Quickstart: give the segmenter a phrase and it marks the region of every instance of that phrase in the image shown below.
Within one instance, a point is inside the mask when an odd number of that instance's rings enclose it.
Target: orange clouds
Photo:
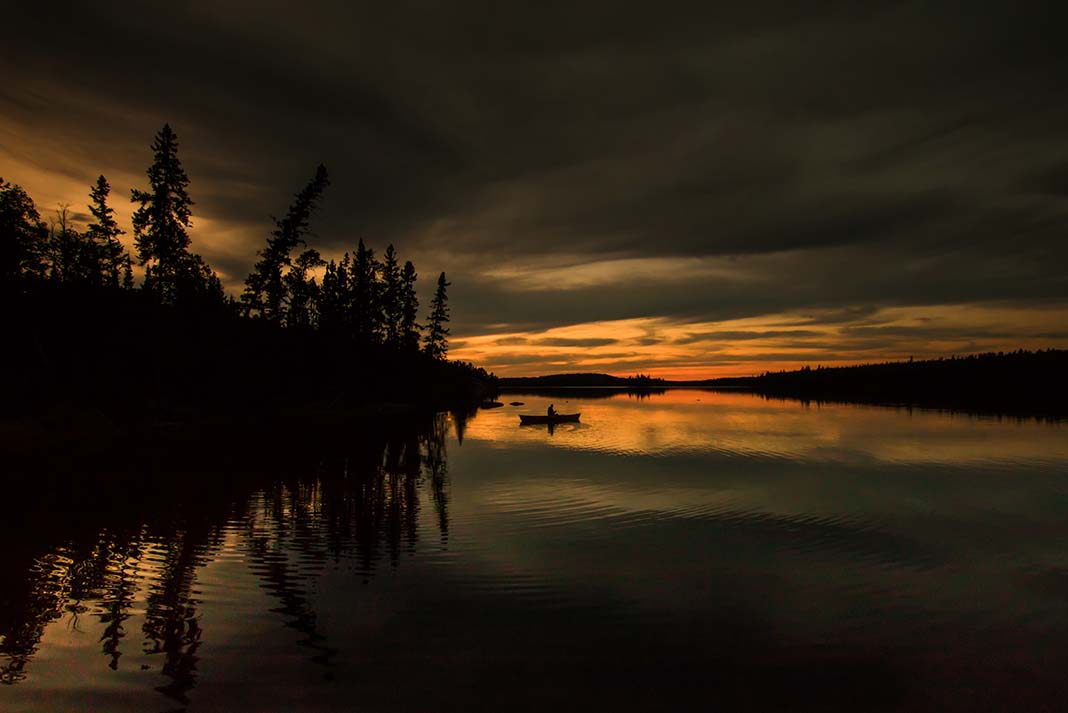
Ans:
[[[684,322],[663,317],[587,323],[532,332],[507,332],[459,338],[451,354],[454,358],[473,361],[505,377],[564,372],[605,372],[624,376],[638,372],[675,380],[700,379],[745,375],[818,364],[849,364],[1025,348],[1044,348],[1068,345],[1068,307],[1042,309],[992,305],[935,305],[846,312],[798,312],[716,322]]]

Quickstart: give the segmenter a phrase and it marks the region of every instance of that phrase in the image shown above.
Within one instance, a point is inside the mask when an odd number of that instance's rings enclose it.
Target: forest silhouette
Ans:
[[[835,401],[923,407],[946,410],[1058,419],[1068,416],[1068,388],[1063,377],[1068,365],[1068,351],[1052,349],[1031,351],[1021,349],[1009,352],[992,352],[955,357],[830,367],[819,365],[791,371],[768,372],[754,377],[715,380],[706,384],[715,388],[742,388],[770,398],[789,398],[809,402]]]
[[[9,416],[72,407],[102,414],[112,421],[205,417],[234,402],[248,415],[269,413],[294,404],[313,405],[320,410],[358,410],[368,403],[435,404],[477,400],[492,385],[492,376],[474,365],[447,361],[450,317],[445,273],[439,275],[425,324],[419,322],[418,275],[412,261],[402,262],[391,244],[380,259],[361,239],[353,252],[328,262],[306,242],[312,217],[331,181],[321,164],[268,235],[238,300],[226,295],[217,273],[191,247],[193,206],[175,132],[166,124],[154,137],[146,187],[131,190],[133,255],[126,252],[112,206],[110,183],[101,175],[89,191],[91,222],[83,231],[74,226],[64,205],[48,225],[23,187],[0,179],[0,290],[7,304],[5,370],[10,385]]]

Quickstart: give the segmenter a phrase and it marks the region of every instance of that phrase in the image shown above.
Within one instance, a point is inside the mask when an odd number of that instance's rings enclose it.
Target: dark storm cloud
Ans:
[[[166,120],[179,130],[198,217],[228,226],[241,242],[209,250],[208,258],[230,276],[244,275],[276,215],[323,160],[335,180],[315,224],[316,246],[329,252],[347,249],[361,236],[381,250],[390,240],[428,276],[446,268],[453,283],[454,333],[471,334],[640,316],[712,321],[810,308],[820,323],[884,306],[1003,300],[1039,304],[1068,298],[1068,97],[1062,89],[1068,66],[1061,34],[1068,18],[1060,3],[795,2],[699,3],[624,6],[614,2],[511,4],[407,2],[368,4],[336,1],[295,4],[280,2],[11,4],[0,32],[0,105],[11,139],[2,148],[25,163],[80,180],[111,171],[143,175],[152,133]],[[542,257],[560,255],[579,265],[606,259],[731,258],[744,281],[686,274],[633,284],[622,271],[617,282],[537,290],[486,275],[502,263],[530,271]]]

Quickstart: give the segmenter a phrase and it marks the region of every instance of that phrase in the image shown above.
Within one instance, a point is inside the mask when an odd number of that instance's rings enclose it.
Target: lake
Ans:
[[[851,405],[809,405],[736,393],[679,390],[640,396],[614,392],[502,395],[525,405],[439,416],[377,432],[199,450],[194,443],[109,458],[122,477],[107,478],[108,463],[90,468],[74,458],[49,462],[4,504],[0,565],[0,710],[15,711],[672,710],[684,705],[745,710],[1062,710],[1068,691],[1068,431],[1066,423]],[[544,413],[551,401],[560,412],[582,412],[579,424],[519,427],[518,413]]]

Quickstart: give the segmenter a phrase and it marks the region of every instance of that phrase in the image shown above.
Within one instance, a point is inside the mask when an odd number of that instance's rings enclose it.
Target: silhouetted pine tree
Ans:
[[[385,251],[381,265],[381,307],[383,323],[383,340],[385,344],[397,348],[400,344],[402,310],[402,287],[400,270],[394,247],[391,243]]]
[[[418,351],[419,347],[421,326],[417,323],[419,302],[415,286],[417,275],[412,261],[406,261],[401,272],[400,283],[400,307],[399,344],[400,348],[406,351]]]
[[[157,134],[152,145],[154,161],[147,171],[150,187],[148,191],[131,189],[131,201],[140,205],[133,216],[135,243],[140,264],[145,266],[144,289],[154,294],[164,303],[173,303],[184,297],[223,302],[223,291],[217,277],[200,256],[189,251],[190,240],[187,231],[191,224],[191,207],[193,203],[186,190],[189,181],[177,155],[178,144],[176,135],[167,124]]]
[[[145,268],[145,288],[158,293],[166,301],[173,301],[190,243],[187,231],[191,224],[191,207],[193,203],[186,190],[189,180],[177,156],[178,145],[177,138],[168,123],[157,134],[152,145],[154,161],[147,171],[150,187],[148,191],[131,189],[131,201],[140,204],[132,219],[139,261]]]
[[[128,290],[134,289],[134,280],[130,255],[128,253],[123,256],[122,271],[122,288]]]
[[[361,238],[359,242],[350,275],[353,301],[351,307],[353,335],[358,343],[366,345],[380,342],[383,322],[379,290],[380,286],[377,279],[378,266],[372,249],[367,248]]]
[[[350,255],[346,252],[339,264],[332,260],[327,264],[318,296],[318,323],[321,330],[334,334],[349,334],[351,329],[352,305],[352,294],[350,274],[351,260]]]
[[[284,323],[286,305],[288,301],[286,273],[293,264],[289,254],[294,248],[305,245],[304,236],[308,228],[308,221],[329,181],[326,168],[320,163],[315,175],[295,197],[284,218],[275,220],[276,227],[268,239],[266,247],[259,252],[260,258],[246,280],[246,286],[241,298],[248,315],[260,317],[276,324]]]
[[[309,249],[300,254],[293,262],[291,268],[284,278],[287,295],[286,324],[292,327],[312,327],[318,324],[319,287],[314,278],[308,276],[308,272],[325,264],[317,250]]]
[[[106,204],[110,191],[110,186],[105,177],[100,175],[90,191],[91,203],[88,208],[96,221],[88,226],[86,234],[96,261],[96,276],[95,284],[111,287],[120,287],[120,272],[125,283],[125,273],[129,265],[129,257],[118,237],[124,233],[119,227],[114,217],[114,210]],[[129,280],[132,282],[132,271]]]
[[[446,288],[451,284],[446,281],[446,273],[442,272],[438,279],[436,291],[431,303],[431,311],[424,343],[424,351],[429,355],[437,359],[445,359],[448,349],[448,341],[449,329],[446,325],[449,320],[449,310],[447,304]]]
[[[177,294],[182,301],[195,301],[204,305],[217,306],[233,304],[232,300],[228,301],[218,276],[199,254],[188,252],[178,276],[177,289]]]
[[[48,236],[48,228],[42,221],[33,201],[19,185],[6,182],[0,177],[0,284],[6,287],[26,278],[38,278],[44,276]]]

